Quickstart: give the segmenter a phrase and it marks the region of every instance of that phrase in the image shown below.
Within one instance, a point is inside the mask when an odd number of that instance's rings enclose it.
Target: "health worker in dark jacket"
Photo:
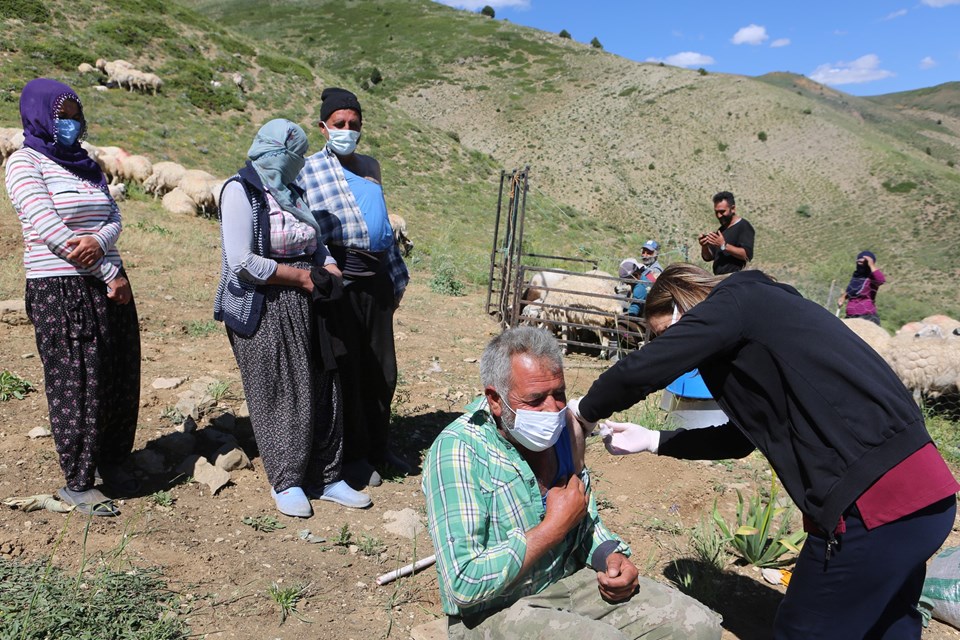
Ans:
[[[730,422],[703,429],[656,432],[631,423],[608,423],[607,449],[616,454],[650,452],[686,459],[738,459],[760,449],[803,514],[808,535],[775,621],[775,639],[920,638],[921,620],[916,608],[925,574],[925,562],[942,544],[954,523],[958,485],[932,442],[913,398],[883,359],[827,310],[803,298],[795,289],[754,270],[716,277],[691,264],[668,266],[651,289],[644,312],[651,331],[659,336],[603,373],[583,398],[570,404],[587,430],[613,413],[627,408],[696,367]]]

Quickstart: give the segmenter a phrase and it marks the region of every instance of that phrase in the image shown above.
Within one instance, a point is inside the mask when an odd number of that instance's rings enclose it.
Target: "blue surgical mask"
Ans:
[[[329,135],[329,139],[326,146],[337,155],[344,156],[352,154],[355,150],[360,136],[360,132],[347,129],[332,129],[324,125]]]
[[[78,120],[63,118],[58,118],[56,122],[57,136],[57,142],[63,146],[72,146],[76,141],[83,129],[83,124]]]
[[[502,405],[515,414],[513,426],[508,428],[508,432],[516,441],[527,449],[536,452],[543,451],[555,444],[563,432],[566,425],[566,406],[559,412],[534,411],[522,409],[514,410],[504,401]]]

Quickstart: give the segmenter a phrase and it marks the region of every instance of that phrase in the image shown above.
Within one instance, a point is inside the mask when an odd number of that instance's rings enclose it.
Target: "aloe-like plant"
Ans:
[[[748,502],[744,497],[741,491],[737,489],[738,501],[735,526],[729,526],[726,521],[720,514],[715,500],[713,516],[715,522],[734,550],[750,564],[760,567],[780,567],[790,564],[794,559],[783,557],[789,553],[798,553],[806,537],[806,533],[802,531],[790,532],[790,517],[794,506],[776,507],[776,501],[778,490],[776,475],[772,474],[769,496],[765,503],[760,492],[755,493]]]

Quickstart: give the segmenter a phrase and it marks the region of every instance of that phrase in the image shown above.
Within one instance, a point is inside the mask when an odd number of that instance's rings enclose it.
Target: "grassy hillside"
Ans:
[[[813,297],[825,300],[831,281],[846,284],[854,253],[867,246],[877,251],[890,276],[884,305],[898,320],[933,307],[956,314],[960,307],[954,288],[960,222],[960,168],[960,125],[948,115],[912,114],[826,88],[798,75],[776,74],[755,79],[635,63],[560,37],[421,0],[383,0],[376,2],[276,2],[267,6],[248,0],[200,0],[200,9],[225,25],[318,66],[340,69],[364,96],[384,97],[421,121],[455,135],[465,147],[492,155],[502,166],[532,165],[535,186],[550,197],[632,237],[612,236],[607,252],[636,251],[635,238],[653,234],[678,252],[700,231],[713,226],[709,198],[716,190],[729,189],[739,195],[740,211],[758,228],[757,265],[800,284]],[[556,236],[534,225],[531,232],[541,242],[553,242]]]
[[[57,1],[0,3],[0,124],[15,123],[18,88],[35,75],[52,75],[79,87],[91,117],[94,144],[119,144],[156,159],[170,158],[226,176],[238,165],[257,126],[271,117],[286,116],[309,127],[314,146],[321,140],[313,126],[322,86],[339,85],[357,91],[365,110],[364,150],[382,159],[390,207],[405,216],[418,247],[413,267],[426,269],[438,262],[454,265],[461,278],[478,283],[485,279],[499,170],[532,165],[527,245],[538,252],[599,258],[603,268],[613,269],[621,257],[634,254],[646,235],[661,239],[673,260],[687,252],[696,260],[695,233],[715,227],[709,196],[722,188],[736,192],[740,212],[758,227],[756,265],[800,285],[811,297],[825,302],[832,281],[845,285],[857,250],[873,248],[891,279],[880,296],[886,319],[892,324],[937,311],[960,315],[956,293],[960,184],[960,121],[947,113],[905,111],[828,89],[800,76],[773,74],[756,79],[635,63],[570,40],[422,0],[283,0],[267,3],[250,0],[208,0],[179,4],[151,0]],[[98,80],[75,72],[78,62],[120,57],[161,75],[168,82],[159,96],[88,90]],[[246,92],[236,90],[229,78],[235,72],[243,73]]]
[[[947,114],[954,117],[960,117],[960,82],[954,81],[931,87],[909,91],[899,92],[868,98],[869,100],[885,106],[901,109],[916,109],[933,112],[937,114]]]

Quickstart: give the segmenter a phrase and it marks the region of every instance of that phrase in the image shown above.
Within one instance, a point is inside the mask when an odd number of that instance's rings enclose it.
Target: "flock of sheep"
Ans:
[[[920,321],[906,324],[892,336],[881,327],[862,319],[844,319],[845,324],[885,359],[919,403],[922,397],[934,397],[946,393],[953,393],[960,390],[960,321],[941,315],[932,315]]]
[[[141,71],[137,69],[130,63],[124,60],[117,60],[110,62],[99,58],[93,66],[87,63],[81,63],[76,70],[81,73],[92,73],[98,71],[106,74],[108,83],[114,83],[120,87],[125,87],[131,91],[137,90],[144,92],[148,91],[155,95],[163,85],[162,79],[154,73]]]
[[[618,321],[624,317],[625,296],[614,289],[618,279],[605,272],[596,270],[581,274],[547,270],[534,272],[523,288],[520,297],[520,322],[549,328],[556,332],[564,343],[575,338],[578,331],[586,331],[594,335],[601,348],[600,358],[606,358],[610,344],[615,344]],[[884,358],[919,402],[922,398],[960,391],[960,322],[943,315],[936,315],[905,325],[893,336],[877,325],[863,319],[844,319],[845,324]]]

